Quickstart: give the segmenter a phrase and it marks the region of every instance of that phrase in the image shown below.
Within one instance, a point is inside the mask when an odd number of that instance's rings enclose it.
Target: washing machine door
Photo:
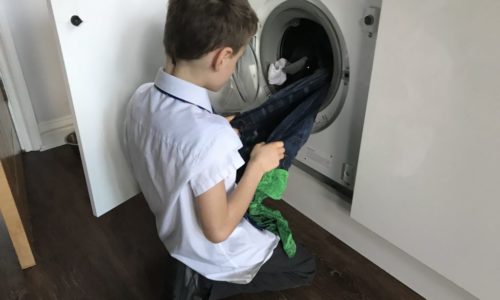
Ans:
[[[262,85],[261,82],[260,69],[256,53],[251,43],[246,48],[244,53],[236,65],[235,71],[226,85],[218,92],[209,94],[214,111],[217,113],[226,115],[250,109],[259,105],[261,101],[259,94]]]

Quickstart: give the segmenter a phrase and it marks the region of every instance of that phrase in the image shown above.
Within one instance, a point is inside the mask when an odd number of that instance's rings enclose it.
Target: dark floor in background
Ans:
[[[28,189],[28,204],[30,209],[33,237],[32,245],[38,265],[21,272],[12,248],[6,235],[5,228],[0,219],[0,299],[167,299],[172,262],[157,236],[153,217],[142,196],[137,196],[98,219],[93,216],[85,183],[84,174],[78,154],[67,145],[43,152],[33,152],[24,154],[25,171]],[[288,219],[296,240],[306,245],[317,256],[318,272],[312,286],[279,292],[244,295],[232,298],[241,300],[260,299],[295,299],[300,300],[313,299],[423,299],[418,295],[287,204],[281,201],[276,205]]]

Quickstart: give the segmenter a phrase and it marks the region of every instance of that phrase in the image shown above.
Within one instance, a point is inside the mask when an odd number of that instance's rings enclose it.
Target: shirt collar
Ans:
[[[214,112],[213,111],[208,94],[207,90],[204,88],[192,83],[176,77],[167,73],[161,67],[156,76],[155,81],[155,85],[159,87],[162,90],[180,99],[193,104],[202,107],[210,112]]]

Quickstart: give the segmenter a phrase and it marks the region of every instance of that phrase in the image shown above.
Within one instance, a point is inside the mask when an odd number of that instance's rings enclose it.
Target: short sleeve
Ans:
[[[189,182],[190,185],[195,197],[197,197],[207,191],[221,181],[225,179],[243,165],[244,161],[236,149],[226,155],[220,156],[218,158],[207,164],[207,166],[194,175]]]

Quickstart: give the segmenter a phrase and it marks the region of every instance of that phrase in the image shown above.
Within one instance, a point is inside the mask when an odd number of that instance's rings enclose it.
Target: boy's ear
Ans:
[[[212,64],[212,68],[217,72],[228,63],[230,59],[233,55],[233,51],[231,47],[225,47],[223,48],[217,49],[214,56]]]

